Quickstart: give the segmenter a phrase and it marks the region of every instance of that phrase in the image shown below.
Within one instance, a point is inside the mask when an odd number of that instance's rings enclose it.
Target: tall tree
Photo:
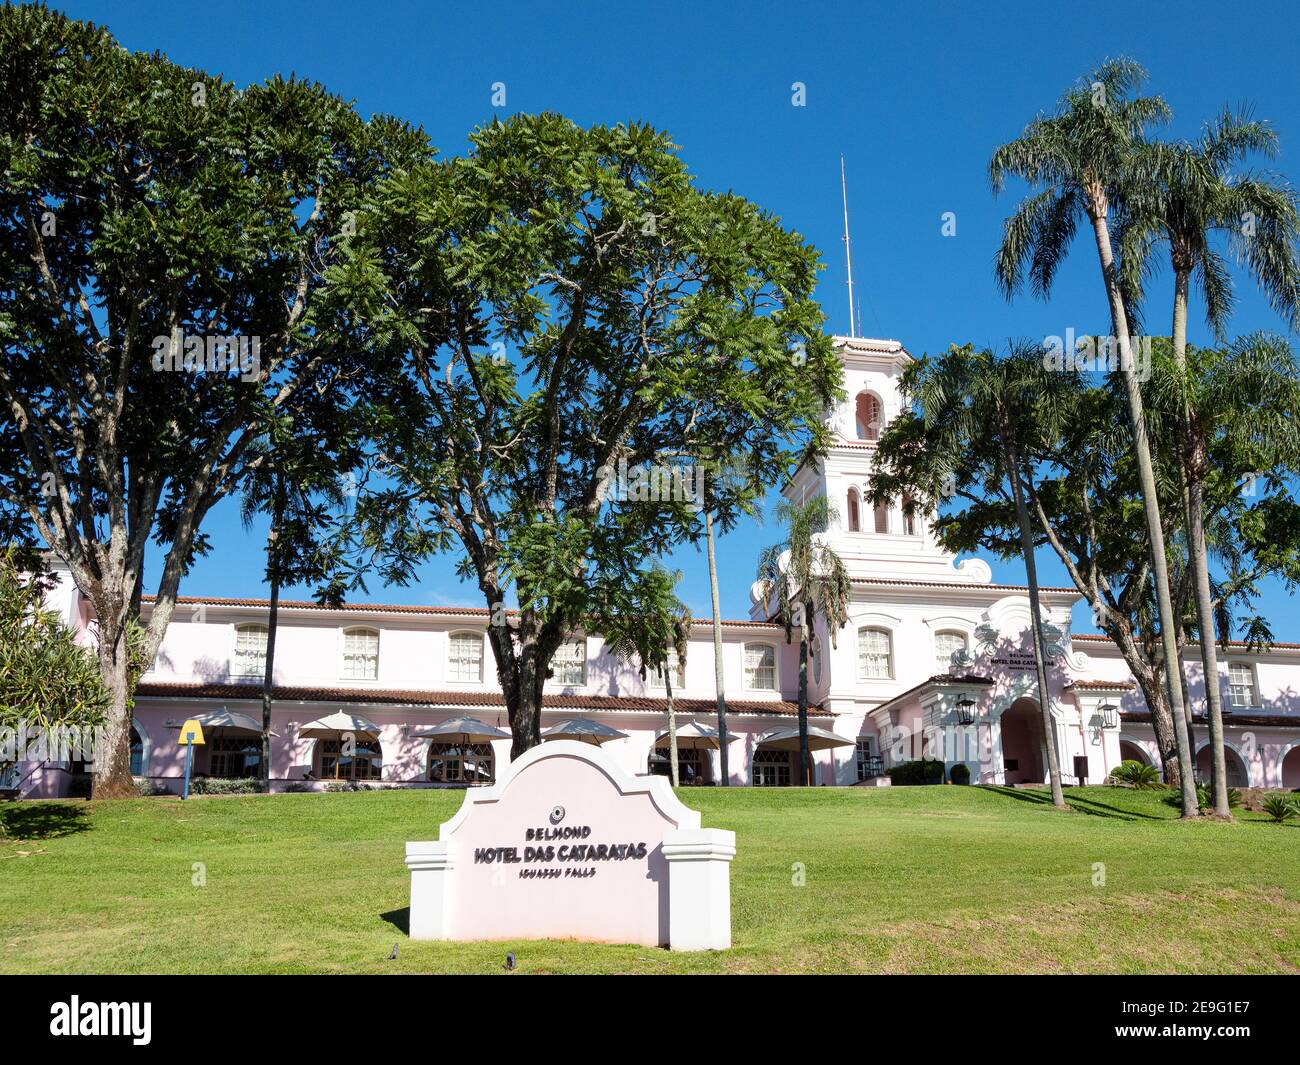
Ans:
[[[1055,431],[1050,389],[1042,387],[1046,373],[1040,349],[1018,344],[1002,359],[991,351],[953,346],[941,360],[924,360],[909,369],[902,381],[904,400],[919,422],[929,453],[925,464],[910,465],[897,449],[910,441],[918,426],[904,421],[892,434],[887,428],[877,453],[876,468],[867,497],[874,504],[886,504],[896,498],[928,499],[932,509],[940,496],[929,494],[940,480],[947,479],[947,490],[966,493],[976,490],[1011,505],[1028,586],[1037,696],[1043,723],[1051,796],[1056,808],[1066,809],[1061,783],[1060,764],[1043,641],[1043,621],[1034,548],[1043,541],[1031,517],[1022,479],[1022,455],[1035,449],[1035,435],[1050,435]],[[1011,545],[1000,539],[989,543],[1001,552]]]
[[[715,691],[719,740],[720,786],[729,786],[728,736],[727,731],[724,667],[722,655],[722,634],[713,523],[706,500],[705,523],[712,615]]]
[[[783,540],[763,550],[758,563],[758,582],[765,604],[775,597],[775,615],[784,626],[788,643],[797,628],[799,637],[798,717],[800,744],[797,784],[806,786],[811,760],[808,732],[808,671],[812,634],[819,616],[824,621],[832,648],[837,647],[837,634],[847,621],[851,585],[845,565],[831,546],[821,538],[837,514],[825,496],[816,496],[803,503],[782,500],[776,507],[776,517],[787,529]]]
[[[1150,555],[1145,549],[1146,526],[1130,439],[1118,417],[1128,402],[1115,379],[1100,383],[1083,374],[1044,373],[1037,401],[1018,407],[1020,479],[1033,517],[1037,543],[1051,547],[1092,609],[1097,626],[1114,642],[1135,679],[1151,715],[1162,762],[1171,778],[1178,772],[1176,736],[1183,730],[1168,702],[1163,637],[1150,594]],[[1288,493],[1300,464],[1300,376],[1290,347],[1278,338],[1250,337],[1222,350],[1189,350],[1194,407],[1203,412],[1212,473],[1206,480],[1207,525],[1224,572],[1214,589],[1214,606],[1223,638],[1229,637],[1235,613],[1251,645],[1268,643],[1272,633],[1252,608],[1261,580],[1275,576],[1293,588],[1300,577],[1300,508]],[[977,434],[967,447],[953,446],[960,437],[936,415],[960,404],[942,398],[943,388],[935,384],[931,417],[907,408],[883,434],[875,464],[879,492],[911,487],[920,498],[950,498],[933,523],[938,540],[952,552],[985,550],[1008,558],[1022,551],[1019,519],[1003,468],[1004,456],[992,434]],[[1181,442],[1178,408],[1183,393],[1174,382],[1167,342],[1159,342],[1147,391],[1158,468],[1166,472],[1178,466]],[[944,362],[970,360],[970,348],[954,348],[946,356],[923,358],[904,372],[901,388],[910,396],[925,390],[927,379],[948,377]],[[1181,562],[1173,571],[1179,642],[1194,614],[1191,568]],[[1167,535],[1173,537],[1179,524],[1177,478],[1161,475]]]
[[[693,622],[689,608],[676,597],[675,588],[681,578],[680,572],[670,572],[659,566],[652,566],[635,580],[610,591],[611,595],[601,606],[598,620],[607,653],[639,661],[642,680],[649,674],[660,676],[664,681],[669,743],[670,778],[674,787],[680,786],[677,737],[673,687],[676,664],[685,664]]]
[[[1008,177],[1017,176],[1038,192],[1026,199],[1006,222],[996,262],[996,278],[1009,299],[1020,289],[1027,269],[1035,293],[1046,298],[1082,217],[1090,224],[1109,308],[1120,373],[1124,385],[1152,561],[1152,574],[1164,648],[1167,695],[1179,723],[1186,719],[1177,651],[1178,628],[1171,601],[1165,539],[1136,358],[1132,346],[1124,289],[1115,259],[1109,220],[1112,208],[1123,218],[1126,192],[1138,177],[1139,147],[1149,126],[1168,119],[1169,111],[1162,98],[1133,96],[1147,78],[1139,64],[1124,58],[1108,61],[1065,93],[1053,114],[1039,116],[1026,127],[1019,138],[996,149],[989,166],[994,192],[1001,192]],[[1184,728],[1176,730],[1183,818],[1200,816],[1192,768],[1192,754]]]
[[[1213,808],[1219,818],[1230,819],[1223,732],[1223,715],[1205,524],[1204,482],[1209,473],[1206,440],[1199,413],[1189,402],[1193,386],[1187,378],[1187,326],[1191,282],[1196,279],[1204,301],[1207,322],[1218,337],[1223,335],[1235,301],[1228,269],[1228,254],[1244,267],[1289,324],[1300,323],[1300,218],[1295,191],[1277,177],[1237,172],[1235,166],[1256,152],[1272,159],[1277,153],[1277,136],[1267,124],[1250,119],[1249,113],[1225,110],[1197,142],[1156,143],[1139,147],[1143,162],[1136,172],[1145,179],[1128,192],[1129,218],[1120,241],[1120,262],[1130,304],[1140,305],[1155,243],[1164,241],[1173,275],[1172,354],[1185,395],[1181,407],[1183,433],[1182,462],[1185,485],[1188,549],[1195,582],[1196,623],[1205,678],[1208,726],[1212,755]],[[1226,256],[1216,236],[1228,247]]]
[[[260,461],[250,463],[241,501],[241,516],[247,529],[259,512],[270,517],[266,546],[266,580],[269,596],[266,648],[262,688],[262,750],[260,767],[263,790],[269,790],[271,770],[271,726],[280,593],[285,585],[316,584],[325,586],[317,597],[333,604],[342,598],[331,586],[338,570],[337,535],[351,491],[351,472],[363,458],[345,411],[332,402],[319,403],[321,397],[312,391],[284,415],[273,421],[253,447]]]
[[[313,84],[278,79],[242,90],[216,77],[122,47],[104,30],[35,6],[0,7],[0,324],[0,526],[22,521],[67,565],[98,617],[100,671],[110,694],[105,757],[96,759],[95,795],[129,795],[130,633],[143,597],[145,551],[152,541],[164,549],[151,618],[141,648],[147,662],[156,653],[174,608],[179,582],[196,556],[210,548],[201,525],[216,502],[239,488],[259,428],[303,387],[326,391],[356,357],[314,326],[314,312],[322,271],[346,240],[354,202],[381,172],[387,152],[426,147],[423,136],[384,119],[363,123],[346,103]]]
[[[556,648],[632,570],[696,534],[704,472],[700,460],[747,460],[744,482],[714,503],[715,521],[757,498],[808,452],[827,447],[821,412],[839,391],[842,369],[821,329],[823,317],[811,294],[820,261],[814,249],[768,214],[738,196],[700,192],[666,136],[644,125],[579,127],[557,115],[515,116],[474,132],[468,156],[411,167],[378,183],[345,260],[330,274],[359,345],[373,354],[367,418],[387,478],[357,499],[362,563],[374,556],[386,581],[409,582],[420,558],[455,550],[490,610],[489,638],[508,710],[515,757],[538,742],[542,694]],[[517,599],[519,614],[506,617],[507,594]]]

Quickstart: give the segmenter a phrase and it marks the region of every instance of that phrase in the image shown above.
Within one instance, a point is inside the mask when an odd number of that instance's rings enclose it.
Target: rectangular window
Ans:
[[[1234,663],[1229,665],[1230,697],[1231,707],[1254,707],[1259,705],[1254,680],[1254,673],[1250,664]]]
[[[775,649],[770,645],[759,644],[745,645],[745,685],[747,689],[753,690],[776,691]]]
[[[882,775],[883,771],[882,759],[872,751],[872,743],[870,738],[859,738],[856,742],[856,780],[861,781],[869,780]]]
[[[878,629],[861,629],[858,635],[859,680],[893,678],[891,637],[888,632]]]
[[[683,689],[685,685],[685,662],[679,661],[673,673],[673,687],[675,692]],[[651,671],[648,671],[651,687],[658,689],[666,689],[662,668]]]
[[[238,676],[265,676],[268,630],[261,625],[247,625],[238,627],[235,632],[235,651],[231,674]]]
[[[966,637],[963,633],[950,631],[938,632],[935,637],[936,659],[937,672],[942,674],[950,671],[954,664],[954,656],[967,651]]]
[[[342,676],[347,679],[377,679],[379,634],[372,630],[352,630],[344,633]]]
[[[586,638],[578,638],[564,641],[557,650],[552,660],[552,670],[554,682],[568,686],[580,686],[586,684]]]
[[[450,680],[465,682],[480,682],[483,678],[484,644],[483,638],[477,633],[462,632],[452,634],[450,638],[448,675]]]

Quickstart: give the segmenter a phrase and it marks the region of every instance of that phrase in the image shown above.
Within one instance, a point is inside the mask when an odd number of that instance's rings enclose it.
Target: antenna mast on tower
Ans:
[[[847,204],[847,190],[844,157],[841,153],[841,172],[844,225],[844,231],[843,240],[845,244],[850,321],[849,337],[856,337],[856,329],[855,308],[853,292],[853,280]]]

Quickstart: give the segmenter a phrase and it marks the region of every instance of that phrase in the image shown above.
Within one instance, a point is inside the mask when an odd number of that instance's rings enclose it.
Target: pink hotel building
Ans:
[[[802,497],[826,492],[840,510],[839,524],[827,534],[854,578],[850,619],[833,646],[825,630],[816,633],[810,676],[810,724],[828,735],[813,756],[816,785],[886,784],[883,769],[918,752],[968,766],[972,782],[1012,784],[1045,780],[1045,746],[1029,647],[1026,588],[992,583],[990,567],[977,557],[959,561],[938,547],[925,520],[905,516],[899,507],[869,510],[862,504],[878,427],[899,411],[897,376],[910,357],[899,342],[839,338],[849,399],[830,415],[838,440],[823,465],[801,469],[789,491]],[[462,748],[416,734],[451,717],[470,716],[509,729],[486,635],[487,611],[455,607],[352,605],[338,609],[282,602],[276,655],[271,778],[275,789],[324,788],[345,779],[386,786],[457,786],[490,780],[509,757],[509,739]],[[133,770],[161,787],[178,791],[184,760],[177,727],[187,717],[206,721],[206,744],[197,750],[196,775],[256,776],[260,738],[239,723],[258,724],[267,621],[267,601],[200,596],[182,598],[156,660],[139,684],[133,722]],[[1050,660],[1051,716],[1066,783],[1101,783],[1122,758],[1159,764],[1146,706],[1115,646],[1105,637],[1071,633],[1071,609],[1082,597],[1071,587],[1043,592]],[[767,605],[754,597],[749,618],[722,623],[732,785],[790,785],[795,756],[781,734],[796,724],[798,650],[768,618]],[[1300,789],[1300,643],[1278,643],[1265,652],[1230,644],[1221,659],[1230,782],[1235,786]],[[641,681],[636,665],[605,653],[599,632],[577,632],[556,657],[542,727],[573,716],[593,719],[626,734],[605,747],[631,774],[666,771],[667,719],[663,686]],[[700,621],[674,684],[678,723],[715,724],[713,626]],[[46,762],[18,765],[5,783],[27,797],[74,792],[82,764]],[[92,615],[65,573],[49,604],[90,640]],[[682,782],[717,783],[719,753],[709,749],[680,751]],[[1203,682],[1194,648],[1188,661],[1200,768],[1208,776]],[[306,725],[340,711],[361,718],[355,735],[329,737]]]

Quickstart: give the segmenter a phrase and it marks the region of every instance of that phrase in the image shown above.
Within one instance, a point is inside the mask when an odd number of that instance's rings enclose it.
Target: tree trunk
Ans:
[[[807,619],[800,631],[799,681],[798,690],[799,763],[796,783],[801,787],[809,785],[808,774],[810,755],[808,729],[808,686],[807,682],[809,637]],[[812,606],[805,603],[805,620],[811,615]]]
[[[675,712],[672,686],[671,671],[666,662],[664,669],[668,722],[670,769],[670,778],[674,788],[680,787],[678,759],[678,751]]]
[[[520,646],[517,690],[513,702],[508,698],[507,707],[512,736],[511,761],[516,760],[528,750],[540,743],[540,726],[545,680],[545,669],[539,667],[538,645],[533,641]]]
[[[1144,407],[1129,335],[1127,316],[1115,274],[1113,254],[1104,210],[1094,210],[1092,217],[1095,240],[1117,340],[1130,417],[1152,558],[1152,571],[1165,658],[1166,687],[1174,721],[1181,721],[1184,716],[1183,698],[1177,672],[1181,667],[1177,650],[1177,621],[1173,613],[1164,536],[1153,466],[1146,429]],[[1199,817],[1199,809],[1192,773],[1191,755],[1184,730],[1180,727],[1175,730],[1181,785],[1183,819]]]
[[[272,524],[268,537],[267,553],[270,584],[270,599],[265,663],[261,697],[262,711],[261,764],[261,779],[263,793],[269,793],[271,772],[271,743],[275,648],[278,629],[278,609],[280,590],[280,572],[278,538],[283,521],[284,501],[282,480],[277,473],[275,482]]]
[[[1175,735],[1181,730],[1181,724],[1174,721],[1168,705],[1163,675],[1133,669],[1133,664],[1128,663],[1150,711],[1165,782],[1181,792],[1182,775]]]
[[[1024,558],[1030,602],[1032,637],[1040,710],[1042,717],[1048,764],[1049,780],[1053,805],[1060,809],[1067,809],[1063,794],[1054,723],[1050,707],[1050,690],[1048,686],[1042,636],[1042,613],[1030,521],[1019,474],[1018,457],[1010,437],[1011,427],[1005,420],[1002,429],[1004,436],[1004,453],[1018,519],[1022,553]]]
[[[722,636],[714,539],[711,513],[706,506],[705,519],[708,563],[713,617],[712,621],[715,668],[715,683],[721,780],[719,784],[724,787],[729,785],[728,740],[726,718],[726,706],[722,649]]]
[[[1183,411],[1183,454],[1186,482],[1188,549],[1194,577],[1196,614],[1205,685],[1209,734],[1212,756],[1212,804],[1216,817],[1230,820],[1232,816],[1228,798],[1223,728],[1223,712],[1218,670],[1216,636],[1205,538],[1203,482],[1207,462],[1203,442],[1194,430],[1190,407],[1185,400]],[[1172,341],[1175,362],[1180,375],[1186,376],[1186,331],[1189,279],[1188,271],[1179,270],[1176,278]]]
[[[110,702],[105,718],[103,743],[95,745],[92,793],[94,799],[128,798],[137,795],[130,769],[131,694],[131,680],[129,668],[126,611],[124,606],[111,617],[96,603],[96,614],[99,621],[99,664],[101,676],[110,695]]]

